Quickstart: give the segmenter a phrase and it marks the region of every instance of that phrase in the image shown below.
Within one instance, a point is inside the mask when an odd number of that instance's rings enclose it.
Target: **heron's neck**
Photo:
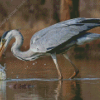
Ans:
[[[14,56],[15,56],[20,59],[23,60],[31,60],[29,58],[35,53],[29,49],[29,50],[22,52],[24,51],[20,51],[20,47],[22,46],[23,42],[23,35],[22,37],[21,33],[17,32],[16,33],[14,32],[12,36],[13,37],[14,37],[16,41],[15,42],[12,47],[11,50],[13,52]]]

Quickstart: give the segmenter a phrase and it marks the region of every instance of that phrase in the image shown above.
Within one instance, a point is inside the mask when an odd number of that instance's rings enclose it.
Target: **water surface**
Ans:
[[[58,77],[57,73],[56,68],[51,58],[52,57],[44,57],[31,62],[29,62],[21,61],[12,56],[9,60],[9,56],[5,58],[4,56],[0,61],[0,62],[2,65],[6,64],[6,72],[8,80],[2,81],[0,81],[0,100],[99,100],[100,98],[100,63],[99,59],[83,59],[79,60],[79,59],[72,58],[72,60],[78,68],[80,72],[79,72],[78,76],[73,79],[68,79],[72,74],[74,70],[70,63],[62,56],[60,55],[58,55],[58,62],[64,79],[62,80],[64,81],[58,81]]]

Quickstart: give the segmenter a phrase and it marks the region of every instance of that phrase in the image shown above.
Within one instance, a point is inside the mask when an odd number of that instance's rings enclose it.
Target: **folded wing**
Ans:
[[[73,39],[73,37],[80,35],[86,32],[86,31],[98,26],[100,26],[100,19],[98,18],[76,18],[74,19],[73,19],[61,22],[53,25],[38,32],[32,37],[30,47],[31,45],[31,50],[34,52],[41,52],[39,53],[43,52],[44,53],[50,51],[60,45],[61,45],[71,39]]]

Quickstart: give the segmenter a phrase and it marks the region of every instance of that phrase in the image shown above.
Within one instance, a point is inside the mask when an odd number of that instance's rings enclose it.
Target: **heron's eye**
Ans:
[[[5,43],[7,41],[4,39],[2,39],[2,43]]]

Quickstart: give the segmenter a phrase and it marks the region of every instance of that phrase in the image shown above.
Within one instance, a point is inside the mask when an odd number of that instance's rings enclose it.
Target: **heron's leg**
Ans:
[[[61,73],[57,62],[56,53],[52,53],[54,54],[51,54],[51,56],[56,66],[56,67],[58,74],[59,79],[62,79],[63,78]]]
[[[75,70],[72,76],[70,77],[71,79],[75,77],[79,72],[78,68],[77,68],[69,58],[67,54],[63,54],[64,57],[71,63]]]

